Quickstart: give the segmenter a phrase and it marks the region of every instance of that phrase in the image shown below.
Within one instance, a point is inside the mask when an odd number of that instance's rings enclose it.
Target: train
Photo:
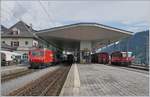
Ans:
[[[111,64],[116,65],[122,65],[127,66],[132,64],[132,62],[134,59],[132,55],[132,52],[125,52],[115,51],[117,52],[113,52],[111,55]]]
[[[1,66],[7,66],[16,64],[20,63],[22,55],[18,53],[14,52],[6,51],[2,50],[0,51],[1,57]]]
[[[95,53],[91,55],[91,62],[94,63],[107,64],[109,63],[109,54],[106,52],[101,52],[99,53]]]
[[[109,54],[106,52],[102,52],[98,54],[98,63],[103,64],[108,64],[109,62]]]
[[[55,51],[47,49],[33,49],[35,50],[30,50],[29,52],[29,56],[28,56],[31,69],[32,68],[39,68],[43,66],[48,66],[57,64],[62,63],[66,63],[64,64],[68,63],[70,66],[75,60],[73,55],[64,55]],[[118,65],[122,65],[127,66],[132,64],[132,62],[134,59],[132,55],[132,52],[127,52],[115,51],[110,54],[106,52],[102,52],[93,54],[91,56],[91,61],[92,63],[107,64]]]
[[[30,66],[30,68],[40,68],[44,66],[47,66],[57,64],[60,62],[60,58],[58,53],[55,51],[47,49],[33,49],[35,50],[30,50],[29,52],[28,59]]]
[[[109,64],[116,65],[121,65],[126,66],[131,65],[134,59],[132,55],[132,52],[125,52],[119,51],[116,51],[112,52],[109,56],[109,53],[105,52],[103,52],[92,54],[91,58],[92,56],[92,58],[91,62],[94,63],[107,64],[111,63]]]
[[[43,48],[45,49],[38,49],[30,50],[28,55],[28,59],[30,66],[30,68],[37,69],[39,69],[43,67],[47,67],[51,65],[55,65],[61,63],[68,64],[72,64],[73,62],[73,55],[66,55],[64,56],[61,52],[47,49]]]

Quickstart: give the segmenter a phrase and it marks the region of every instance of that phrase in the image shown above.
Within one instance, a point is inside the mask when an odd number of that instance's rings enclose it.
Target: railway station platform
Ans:
[[[100,64],[73,64],[68,75],[65,83],[61,91],[60,96],[149,96],[149,74],[143,73],[128,69],[120,68],[115,66],[111,66]]]
[[[18,73],[24,71],[28,69],[28,66],[24,65],[20,65],[19,63],[19,65],[5,66],[1,67],[1,77],[6,76],[12,74]]]

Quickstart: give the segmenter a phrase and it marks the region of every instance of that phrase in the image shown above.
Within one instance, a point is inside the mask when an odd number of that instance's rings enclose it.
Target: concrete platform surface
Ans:
[[[73,64],[70,70],[66,80],[63,87],[59,96],[70,96],[77,95],[79,92],[80,82],[79,75],[77,67],[77,64]]]
[[[16,73],[27,70],[29,68],[27,66],[15,65],[11,66],[5,66],[1,67],[1,76],[6,76],[7,75]]]
[[[104,65],[100,64],[77,64],[77,69],[73,64],[73,68],[75,69],[70,70],[70,72],[69,74],[62,90],[61,96],[102,96],[149,96],[149,75],[147,74],[134,71],[126,70],[128,69],[119,68],[111,66]],[[76,83],[79,83],[76,87],[75,83],[75,78],[79,79]],[[78,71],[79,72],[74,72],[74,71]],[[78,77],[79,75],[79,78],[76,78]],[[77,77],[75,77],[76,75]],[[67,84],[68,83],[70,84]]]

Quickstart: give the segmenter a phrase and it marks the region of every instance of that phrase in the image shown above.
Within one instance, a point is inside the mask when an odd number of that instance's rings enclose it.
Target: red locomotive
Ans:
[[[47,66],[57,62],[59,60],[55,57],[56,55],[55,56],[56,53],[54,51],[46,49],[37,49],[29,51],[29,61],[31,68],[40,68],[42,66]]]
[[[118,65],[123,65],[127,66],[131,64],[133,60],[132,53],[133,52],[125,52],[115,51],[117,52],[113,52],[111,55],[111,64]]]
[[[108,64],[109,62],[109,54],[106,52],[102,52],[98,53],[98,63],[103,64]]]

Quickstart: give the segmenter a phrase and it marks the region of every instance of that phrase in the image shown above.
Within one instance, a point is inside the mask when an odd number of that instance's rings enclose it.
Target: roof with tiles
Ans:
[[[19,37],[17,38],[21,37],[20,38],[26,37],[24,38],[34,38],[35,37],[34,32],[36,32],[32,29],[33,28],[27,25],[27,24],[22,21],[20,21],[18,22],[7,30],[5,30],[4,26],[0,26],[3,28],[4,33],[1,34],[2,39],[3,38],[8,37],[17,37],[15,38]],[[14,32],[14,28],[15,29],[19,32],[16,34],[12,33]]]

